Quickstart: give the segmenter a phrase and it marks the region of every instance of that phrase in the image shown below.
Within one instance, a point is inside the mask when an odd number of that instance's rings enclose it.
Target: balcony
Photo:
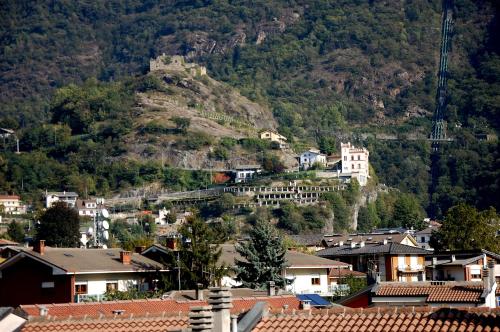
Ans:
[[[424,266],[420,264],[415,264],[417,265],[399,265],[398,267],[398,271],[404,273],[412,273],[423,272],[424,270]]]
[[[328,286],[328,293],[332,295],[333,296],[339,296],[341,297],[349,295],[350,290],[350,286],[347,284],[334,284]]]
[[[94,295],[86,294],[76,294],[75,297],[75,301],[76,303],[89,302],[95,302],[106,301],[106,299],[105,294],[98,294]]]

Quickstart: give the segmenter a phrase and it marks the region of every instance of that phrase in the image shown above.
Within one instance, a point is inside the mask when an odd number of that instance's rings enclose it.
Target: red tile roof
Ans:
[[[176,330],[181,328],[185,328],[188,324],[188,320],[187,316],[164,317],[158,316],[135,317],[131,316],[121,317],[117,316],[112,318],[73,319],[55,320],[45,320],[41,319],[30,321],[23,327],[22,332],[37,332],[41,331],[48,332],[54,331],[63,332],[72,332],[76,331],[83,332],[109,332],[113,331],[128,332],[160,332]]]
[[[4,246],[9,245],[18,245],[19,243],[5,239],[0,239],[0,245]]]
[[[349,332],[354,331],[365,332],[396,331],[402,332],[459,331],[487,331],[500,332],[500,309],[476,308],[457,309],[421,307],[405,308],[392,308],[348,309],[343,308],[308,312],[307,314],[302,313],[293,315],[276,315],[263,318],[253,330],[253,332],[271,332],[282,331],[293,332],[310,331]]]
[[[101,316],[99,315],[111,316],[115,310],[124,310],[125,315],[134,314],[132,315],[184,313],[189,312],[190,307],[197,306],[207,305],[207,301],[180,301],[169,299],[148,299],[146,300],[112,301],[104,302],[74,303],[33,305],[20,305],[21,309],[31,317],[39,316],[40,307],[42,306],[48,309],[48,315],[52,317],[66,317]],[[289,310],[295,309],[299,309],[299,300],[293,295],[282,295],[284,296],[262,297],[249,297],[233,298],[233,303],[232,313],[238,313],[246,311],[253,307],[257,302],[262,301],[267,302],[271,310],[277,310],[283,308],[284,305],[288,305]]]
[[[347,269],[343,268],[345,269],[331,269],[329,274],[329,278],[342,278],[350,276],[359,277],[367,277],[367,274],[362,272]]]
[[[419,283],[415,282],[413,283],[381,283],[375,291],[375,296],[392,296],[411,297],[418,296],[422,297],[427,296],[426,302],[431,303],[447,303],[451,302],[470,303],[481,303],[481,295],[484,288],[482,282],[447,282],[446,284],[438,285],[434,285],[429,282],[425,282]]]

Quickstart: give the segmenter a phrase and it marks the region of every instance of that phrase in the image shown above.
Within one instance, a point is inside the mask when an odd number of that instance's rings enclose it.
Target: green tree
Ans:
[[[457,250],[484,249],[496,252],[500,252],[500,242],[497,234],[500,230],[499,216],[493,208],[479,212],[475,207],[462,203],[449,209],[447,213],[440,229],[432,233],[430,245],[437,250]]]
[[[192,216],[187,219],[186,223],[180,227],[179,232],[182,236],[184,240],[181,244],[180,249],[181,281],[184,289],[194,289],[198,283],[202,284],[204,288],[212,286],[222,277],[225,267],[218,265],[218,260],[221,254],[221,250],[217,239],[220,238],[206,223],[197,216]]]
[[[374,203],[370,203],[365,207],[360,207],[358,214],[358,221],[357,226],[358,224],[357,230],[361,232],[369,232],[380,225],[380,218],[378,217],[376,207]]]
[[[419,230],[423,228],[424,226],[423,220],[424,216],[423,210],[415,196],[408,194],[400,194],[396,201],[394,205],[393,222],[392,226],[398,227],[400,226],[408,228],[413,228]]]
[[[285,258],[286,250],[283,243],[283,238],[279,235],[274,227],[267,221],[259,222],[250,230],[250,241],[236,245],[237,252],[242,256],[243,260],[236,260],[236,264],[237,280],[241,281],[245,287],[257,289],[262,289],[266,287],[267,282],[271,281],[275,282],[276,286],[284,287],[285,280],[282,274],[283,270],[286,266],[286,260]]]
[[[344,232],[350,230],[351,220],[351,216],[350,211],[344,199],[340,194],[336,193],[325,193],[322,198],[331,204],[334,217],[334,223],[333,227],[335,232]]]
[[[47,245],[59,247],[78,247],[80,235],[79,228],[79,217],[78,213],[75,209],[68,207],[66,203],[62,202],[58,202],[41,214],[39,218],[40,225],[38,225],[36,237],[37,240],[45,240]]]
[[[18,242],[22,242],[23,241],[25,236],[25,232],[23,227],[22,224],[17,222],[18,221],[12,221],[8,226],[7,233],[11,240]]]

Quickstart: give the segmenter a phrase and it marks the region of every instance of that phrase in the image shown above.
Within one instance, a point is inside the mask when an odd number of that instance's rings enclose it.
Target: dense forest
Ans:
[[[483,209],[493,206],[499,210],[499,143],[480,139],[496,135],[500,127],[500,70],[498,2],[490,0],[453,0],[454,29],[449,71],[446,119],[448,134],[454,141],[443,146],[438,161],[439,173],[431,196],[430,146],[426,139],[430,131],[434,106],[442,8],[441,1],[409,0],[401,2],[360,0],[324,1],[136,1],[47,1],[4,1],[0,5],[0,127],[14,129],[20,139],[21,155],[14,154],[15,142],[3,142],[0,157],[0,190],[28,195],[47,189],[69,189],[99,194],[158,180],[171,184],[177,178],[187,188],[206,185],[206,173],[166,169],[156,160],[124,160],[119,158],[125,149],[120,138],[133,129],[134,93],[159,87],[145,75],[150,59],[162,53],[186,55],[190,60],[206,65],[210,76],[236,88],[249,98],[271,109],[282,133],[296,146],[316,145],[326,152],[334,152],[339,141],[348,138],[368,147],[372,164],[381,182],[417,196],[421,205],[439,217],[451,206],[464,201]],[[377,133],[417,139],[390,141],[375,139]],[[196,137],[184,145],[211,144],[203,137]]]

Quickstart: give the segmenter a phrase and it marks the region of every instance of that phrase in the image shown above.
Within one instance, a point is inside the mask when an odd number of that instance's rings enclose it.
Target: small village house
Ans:
[[[3,212],[6,214],[22,214],[26,213],[26,206],[21,204],[21,201],[19,196],[15,195],[0,195],[0,206],[3,207]]]
[[[281,149],[285,148],[287,143],[287,138],[284,136],[275,131],[269,130],[263,130],[259,135],[262,140],[267,140],[269,141],[278,143],[280,148]]]
[[[326,155],[321,153],[319,150],[313,149],[309,149],[309,150],[302,153],[299,157],[299,164],[301,169],[306,170],[312,167],[316,164],[325,167],[327,162]]]
[[[240,165],[234,167],[235,181],[235,183],[242,183],[247,182],[251,180],[257,176],[257,174],[261,173],[262,169],[260,165]]]
[[[0,266],[0,306],[16,306],[22,304],[49,303],[61,303],[100,300],[105,293],[112,290],[125,291],[132,287],[142,290],[150,290],[154,288],[154,280],[159,278],[159,274],[166,271],[161,264],[139,254],[119,249],[100,249],[58,248],[46,247],[42,239],[31,249],[20,247],[11,247],[2,251],[2,256],[7,258]]]
[[[75,207],[78,196],[78,194],[74,192],[68,192],[65,191],[61,192],[46,192],[45,195],[45,200],[46,202],[45,207],[48,208],[52,207],[53,204],[57,202],[62,202],[66,203],[69,207]]]

